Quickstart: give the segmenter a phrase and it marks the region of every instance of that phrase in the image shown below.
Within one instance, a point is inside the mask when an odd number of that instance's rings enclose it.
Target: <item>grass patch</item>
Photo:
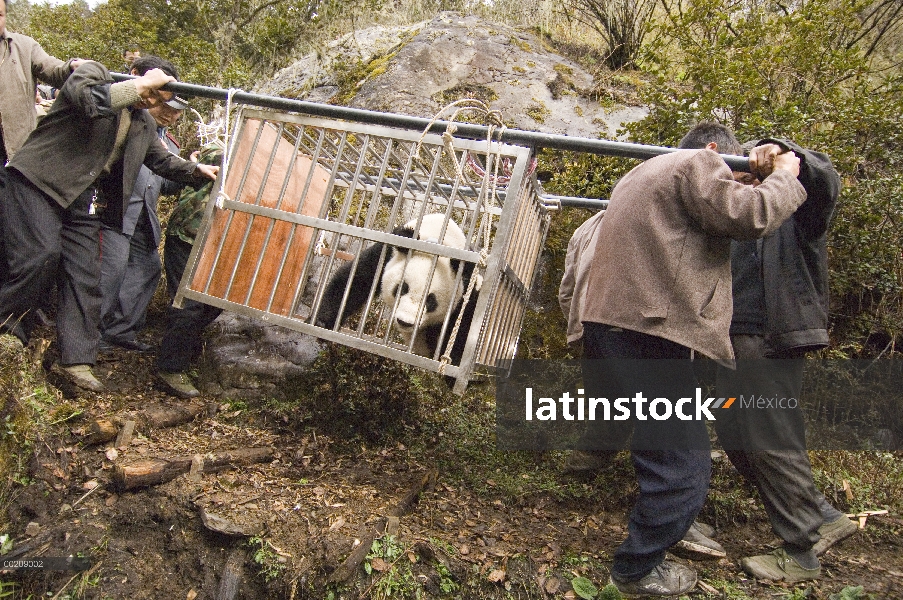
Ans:
[[[545,122],[546,118],[552,114],[550,109],[546,106],[544,102],[534,99],[533,103],[529,105],[525,111],[527,115],[531,117],[536,122],[541,124]]]
[[[885,508],[896,514],[903,512],[903,452],[837,451],[811,451],[810,454],[816,485],[837,508],[846,512],[856,512]],[[849,495],[844,489],[844,481],[849,483]]]
[[[411,39],[417,35],[420,31],[413,31],[408,34],[397,44],[387,51],[373,56],[370,60],[347,63],[340,59],[336,60],[332,66],[336,76],[339,92],[329,101],[333,104],[345,105],[352,99],[362,85],[369,80],[373,79],[386,72],[391,61]]]
[[[704,569],[699,576],[708,584],[720,592],[718,595],[706,594],[705,598],[717,598],[720,600],[754,600],[741,589],[737,583],[719,578],[715,578],[711,579],[706,576],[706,572]]]
[[[31,351],[18,349],[8,344],[0,343],[0,391],[2,402],[0,413],[0,471],[2,478],[0,485],[0,528],[5,528],[9,503],[21,488],[30,484],[28,464],[33,454],[35,445],[39,440],[49,436],[82,413],[82,407],[77,403],[64,401],[60,392],[46,384],[39,361],[33,361]],[[43,340],[37,340],[35,344],[42,344]]]
[[[432,99],[441,105],[445,106],[461,99],[475,99],[480,101],[488,106],[494,101],[498,99],[497,93],[489,87],[483,85],[467,83],[461,83],[452,87],[433,94]]]
[[[533,50],[529,43],[514,36],[509,37],[509,44],[516,46],[524,52],[531,52],[532,54]]]

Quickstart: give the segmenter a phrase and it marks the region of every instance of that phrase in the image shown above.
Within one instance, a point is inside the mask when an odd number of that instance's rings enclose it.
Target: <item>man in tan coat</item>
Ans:
[[[697,575],[691,568],[664,560],[666,551],[686,535],[705,500],[711,470],[708,439],[690,359],[695,351],[728,364],[734,360],[728,332],[732,314],[730,258],[730,239],[756,239],[776,229],[805,200],[806,194],[798,180],[799,158],[775,145],[760,147],[750,158],[750,167],[763,181],[757,188],[742,185],[717,153],[743,154],[729,129],[713,123],[702,123],[685,135],[681,147],[700,147],[694,138],[705,137],[705,149],[680,151],[650,159],[627,174],[614,189],[606,215],[599,225],[581,315],[584,326],[585,359],[596,360],[598,368],[590,370],[586,393],[597,397],[634,398],[631,453],[641,493],[630,516],[628,537],[615,552],[611,580],[623,594],[682,595],[694,587]],[[643,400],[697,398],[695,416],[679,409],[652,417],[652,402],[643,416]]]
[[[66,62],[47,54],[35,40],[27,36],[6,31],[7,1],[3,0],[0,4],[0,187],[4,184],[6,174],[5,165],[23,144],[37,123],[36,97],[37,79],[60,88],[71,73],[84,61],[80,59],[72,59]],[[4,240],[0,239],[0,283],[7,278],[6,256]]]
[[[6,31],[7,1],[0,2],[0,166],[4,165],[22,145],[36,125],[35,102],[37,79],[58,88],[61,87],[73,70],[84,61],[77,59],[72,59],[66,62],[47,54],[35,40],[27,36]]]

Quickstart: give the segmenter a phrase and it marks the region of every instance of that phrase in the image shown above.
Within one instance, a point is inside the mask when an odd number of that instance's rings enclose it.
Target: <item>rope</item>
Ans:
[[[233,98],[236,93],[242,91],[237,88],[229,88],[227,96],[224,118],[224,126],[223,143],[224,147],[223,156],[223,164],[221,170],[221,181],[224,183],[220,187],[215,203],[217,208],[222,209],[225,201],[230,199],[224,191],[225,184],[232,153],[232,144],[230,140],[230,125],[229,121]]]
[[[453,133],[458,129],[454,122],[462,111],[478,111],[489,124],[487,131],[487,159],[492,154],[493,136],[498,129],[498,139],[495,152],[494,173],[489,179],[489,186],[483,185],[477,203],[482,212],[478,236],[481,240],[480,257],[471,276],[466,290],[461,299],[461,308],[448,338],[444,352],[440,357],[439,374],[444,375],[446,367],[451,363],[451,353],[458,335],[464,314],[463,308],[467,306],[473,291],[477,284],[481,286],[488,256],[487,248],[492,228],[492,215],[489,209],[489,198],[496,198],[499,181],[499,171],[502,160],[501,152],[502,148],[501,137],[506,127],[499,111],[490,109],[485,103],[476,99],[461,99],[446,106],[433,117],[422,133],[415,150],[415,155],[419,155],[423,140],[432,126],[444,112],[451,108],[456,107],[442,136],[444,149],[455,166],[456,173],[459,178],[463,178],[463,165],[471,159],[468,152],[463,152],[460,162],[455,156]],[[480,173],[474,169],[485,180],[487,176],[486,172]]]

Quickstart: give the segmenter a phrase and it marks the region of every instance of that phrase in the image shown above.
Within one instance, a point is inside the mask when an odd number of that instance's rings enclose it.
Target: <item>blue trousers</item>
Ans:
[[[707,494],[711,471],[710,447],[704,421],[671,419],[662,421],[634,419],[631,455],[640,491],[629,518],[627,539],[615,550],[612,575],[620,581],[634,581],[642,578],[663,562],[667,550],[684,537],[704,503]],[[696,382],[688,348],[658,337],[587,321],[584,325],[585,344],[588,356],[596,359],[607,390],[613,389],[629,398],[641,390],[647,398],[677,398],[695,396]],[[592,360],[584,364],[584,373],[592,372]],[[591,395],[593,384],[590,376],[586,393]]]

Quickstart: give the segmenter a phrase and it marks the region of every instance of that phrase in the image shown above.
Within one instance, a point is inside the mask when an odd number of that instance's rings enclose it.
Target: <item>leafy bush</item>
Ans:
[[[898,339],[903,321],[900,240],[903,233],[903,191],[898,150],[903,140],[903,88],[899,70],[878,65],[873,51],[882,41],[872,30],[866,2],[823,0],[791,4],[792,9],[772,0],[745,3],[742,11],[731,0],[690,0],[678,11],[665,1],[666,18],[659,23],[654,43],[649,46],[645,66],[656,77],[641,93],[651,112],[645,120],[627,127],[634,141],[675,146],[684,132],[698,120],[716,120],[733,128],[741,141],[769,136],[789,138],[804,146],[829,153],[845,185],[830,234],[831,255],[832,316],[836,346],[850,355],[878,353]]]

